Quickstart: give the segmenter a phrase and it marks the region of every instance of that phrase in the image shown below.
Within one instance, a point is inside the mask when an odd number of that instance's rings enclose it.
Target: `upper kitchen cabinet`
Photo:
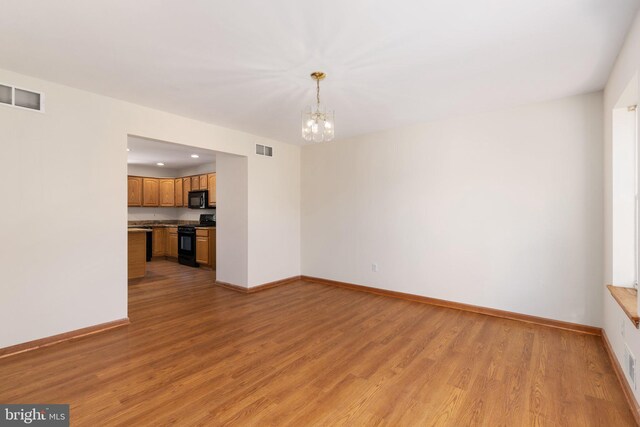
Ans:
[[[207,176],[206,174],[204,175],[200,175],[199,178],[199,190],[207,190],[208,184]]]
[[[169,178],[167,179],[159,179],[159,186],[160,200],[159,205],[163,207],[175,207],[175,197],[174,178]]]
[[[143,179],[140,177],[128,176],[128,206],[142,206],[142,195]]]
[[[183,179],[181,178],[175,178],[174,182],[175,204],[176,207],[182,207],[183,205]]]
[[[159,206],[159,180],[156,178],[143,178],[143,206],[148,207],[155,207]]]
[[[207,175],[208,185],[208,202],[209,206],[215,206],[216,204],[216,173],[212,173]]]
[[[188,195],[189,191],[192,191],[191,186],[191,178],[189,177],[185,177],[187,178],[182,178],[183,182],[183,205],[181,206],[188,207]]]
[[[208,191],[208,205],[212,208],[216,206],[216,172],[208,174],[175,178],[161,178],[134,176],[128,176],[128,207],[135,207],[140,206],[147,207],[188,207],[188,193],[191,191]]]

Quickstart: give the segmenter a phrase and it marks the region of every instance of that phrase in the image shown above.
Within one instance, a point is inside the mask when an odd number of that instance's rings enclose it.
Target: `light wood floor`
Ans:
[[[635,425],[599,337],[585,335],[316,284],[300,282],[248,295],[212,286],[213,273],[185,267],[166,261],[154,261],[146,278],[130,286],[130,326],[102,334],[0,360],[0,403],[70,403],[72,426],[213,425],[384,425],[519,426],[523,425],[612,426]]]

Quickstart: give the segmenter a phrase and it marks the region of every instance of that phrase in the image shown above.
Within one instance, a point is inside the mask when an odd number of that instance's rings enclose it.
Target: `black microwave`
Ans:
[[[208,208],[208,191],[205,190],[201,191],[190,191],[188,194],[188,208],[195,209],[204,209]]]

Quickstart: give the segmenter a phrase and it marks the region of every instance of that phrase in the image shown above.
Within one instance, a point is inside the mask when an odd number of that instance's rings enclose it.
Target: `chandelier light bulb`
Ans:
[[[334,114],[333,110],[329,110],[320,103],[320,81],[326,77],[326,74],[322,72],[315,72],[311,74],[312,79],[316,81],[316,104],[309,106],[302,111],[301,118],[302,127],[301,134],[305,141],[319,142],[330,141],[334,139],[334,131],[335,127],[334,120]]]

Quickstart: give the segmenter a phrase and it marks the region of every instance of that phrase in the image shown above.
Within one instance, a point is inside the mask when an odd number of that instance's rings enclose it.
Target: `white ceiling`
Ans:
[[[177,169],[183,169],[198,166],[204,164],[215,164],[215,151],[197,148],[133,136],[128,136],[128,164],[156,166],[158,162],[165,163],[164,168]],[[200,158],[192,158],[191,154],[197,154]]]
[[[451,0],[447,1],[423,0],[325,0],[318,2],[299,0],[249,0],[237,1],[189,0],[170,2],[151,0],[63,0],[49,1],[3,0],[0,16],[0,67],[225,126],[289,142],[299,143],[300,108],[314,100],[314,84],[307,75],[317,69],[329,73],[321,88],[323,102],[336,110],[336,135],[340,138],[444,117],[567,96],[602,89],[640,0]]]

